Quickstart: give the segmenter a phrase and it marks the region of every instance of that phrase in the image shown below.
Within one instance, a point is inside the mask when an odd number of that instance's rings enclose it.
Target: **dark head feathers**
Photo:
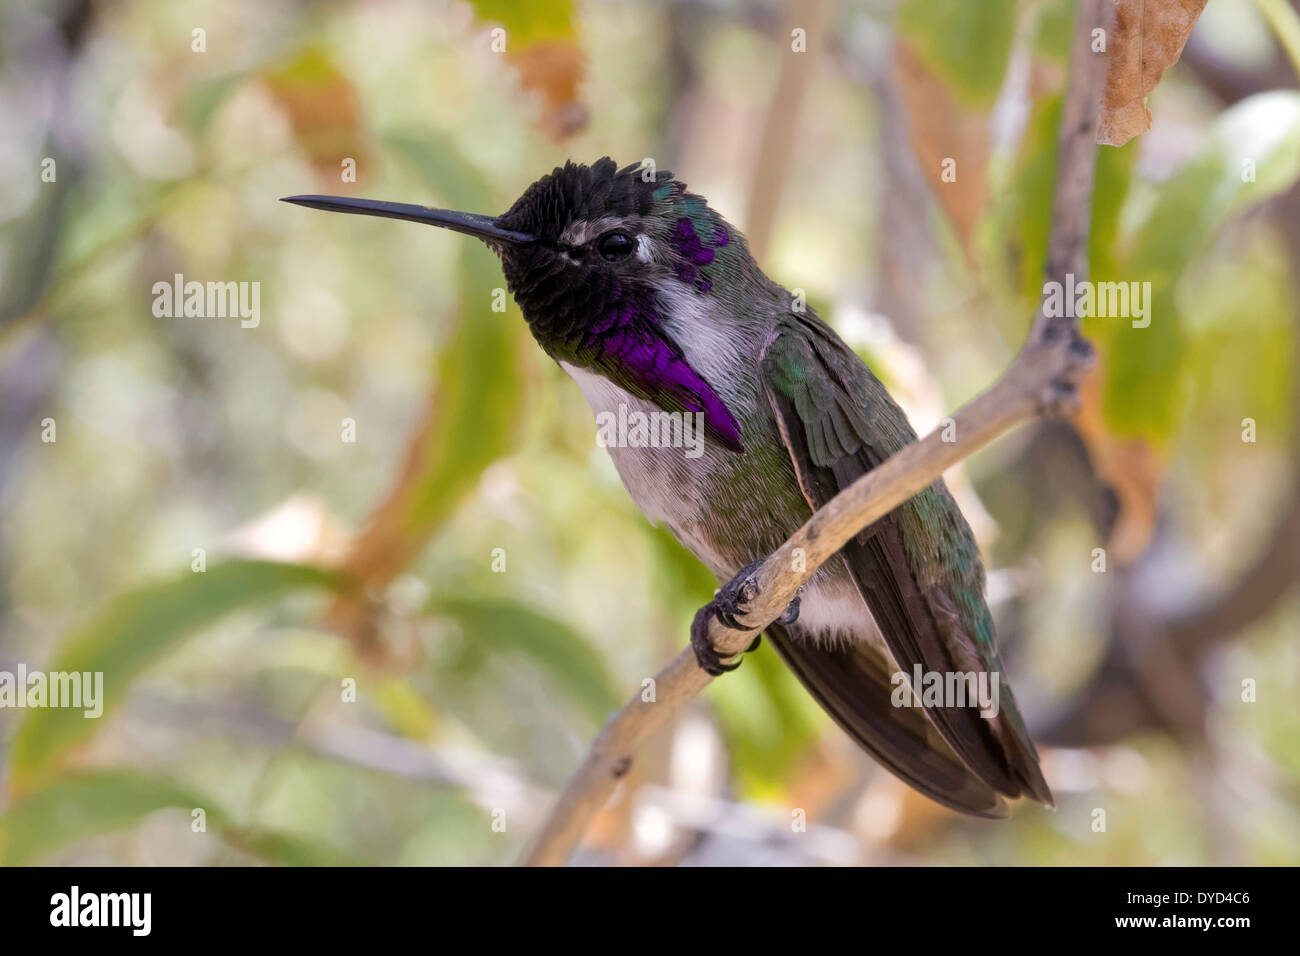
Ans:
[[[661,183],[672,180],[672,174],[666,170],[642,176],[642,164],[633,164],[618,170],[615,162],[607,156],[588,166],[570,161],[532,184],[499,221],[506,228],[538,236],[544,243],[553,244],[571,222],[634,215],[648,215],[653,209]]]

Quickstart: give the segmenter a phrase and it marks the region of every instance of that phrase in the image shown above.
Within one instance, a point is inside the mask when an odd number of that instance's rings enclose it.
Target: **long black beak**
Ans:
[[[492,241],[525,244],[537,241],[535,236],[502,228],[495,217],[427,207],[410,204],[320,195],[302,195],[282,198],[282,201],[317,209],[404,220],[433,225]]]

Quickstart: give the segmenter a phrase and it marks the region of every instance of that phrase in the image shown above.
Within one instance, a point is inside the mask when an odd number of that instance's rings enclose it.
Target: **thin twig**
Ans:
[[[711,620],[709,638],[720,651],[738,655],[760,631],[780,615],[809,577],[853,536],[938,479],[943,472],[1012,427],[1042,414],[1064,412],[1077,402],[1076,385],[1092,361],[1092,349],[1079,337],[1073,318],[1049,318],[1040,307],[1027,343],[1001,378],[954,415],[956,441],[944,441],[938,430],[906,448],[838,494],[763,563],[754,576],[757,594],[738,618],[751,629],[740,633]],[[526,862],[530,865],[563,865],[580,840],[590,819],[605,803],[646,739],[667,723],[711,682],[688,646],[655,677],[654,701],[637,696],[610,718],[559,799]],[[1082,0],[1075,28],[1071,72],[1060,127],[1058,178],[1053,208],[1053,230],[1047,258],[1047,278],[1062,282],[1067,272],[1084,279],[1096,152],[1095,130],[1106,59],[1090,51],[1091,30],[1105,24],[1111,7],[1107,0]]]

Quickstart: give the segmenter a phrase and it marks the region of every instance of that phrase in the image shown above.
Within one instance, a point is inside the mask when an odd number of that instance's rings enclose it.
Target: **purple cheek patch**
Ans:
[[[708,244],[701,240],[691,219],[685,217],[677,220],[669,242],[681,260],[677,267],[677,275],[685,283],[693,284],[700,293],[708,293],[713,287],[712,280],[697,269],[710,264],[716,260],[715,249],[727,246],[730,241],[730,234],[726,226],[718,226]]]
[[[694,224],[687,218],[678,219],[672,239],[673,245],[678,254],[684,259],[697,265],[706,265],[712,262],[716,256],[713,249],[705,246],[695,232]]]

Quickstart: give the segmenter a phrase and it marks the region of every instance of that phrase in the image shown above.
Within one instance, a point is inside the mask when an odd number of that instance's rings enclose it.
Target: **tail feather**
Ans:
[[[949,747],[919,709],[893,707],[890,669],[883,656],[869,645],[860,643],[832,649],[794,636],[791,628],[773,624],[766,631],[774,647],[797,677],[839,726],[891,772],[931,799],[958,812],[989,818],[1004,818],[1009,811],[1002,797],[968,768]]]

